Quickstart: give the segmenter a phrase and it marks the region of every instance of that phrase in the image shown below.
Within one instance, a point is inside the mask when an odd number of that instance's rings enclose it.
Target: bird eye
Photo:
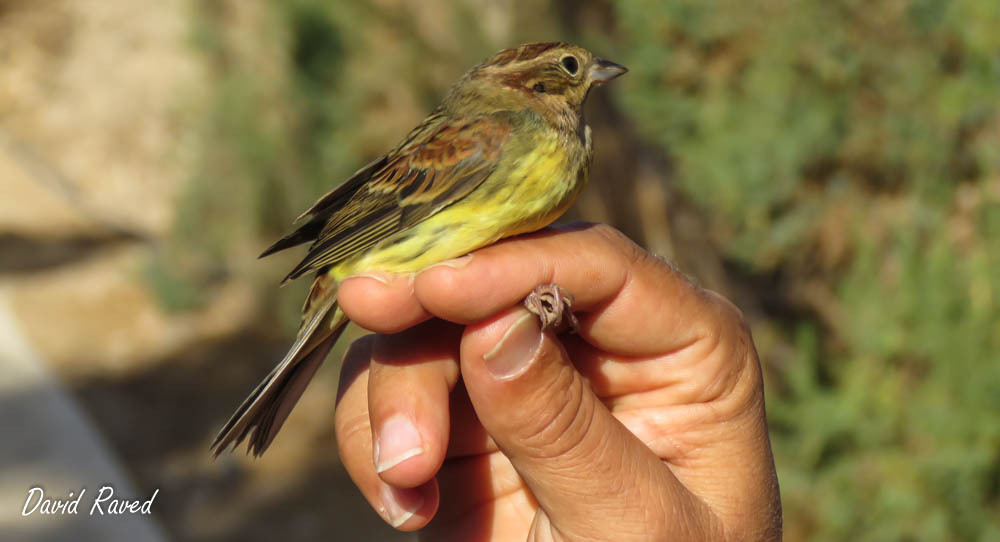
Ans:
[[[566,56],[561,59],[562,65],[570,75],[576,75],[579,68],[579,63],[576,57],[572,56]]]
[[[539,82],[534,85],[533,88],[534,91],[540,93],[545,93],[546,91],[545,87],[543,83]]]

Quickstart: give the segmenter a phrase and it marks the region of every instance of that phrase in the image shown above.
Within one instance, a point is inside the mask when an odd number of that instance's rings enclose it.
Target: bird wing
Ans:
[[[318,270],[352,256],[421,221],[468,194],[485,180],[496,168],[502,150],[510,135],[511,123],[506,117],[486,116],[456,119],[434,114],[415,129],[398,148],[358,173],[368,173],[362,183],[354,178],[348,181],[352,186],[339,193],[340,187],[316,203],[304,216],[311,216],[310,222],[298,230],[316,237],[305,259],[289,273],[285,280],[291,280],[313,270]],[[321,230],[317,219],[324,221]]]
[[[323,229],[330,216],[352,198],[364,185],[371,177],[373,173],[385,165],[387,157],[383,156],[361,168],[345,181],[319,199],[295,220],[296,224],[308,218],[307,222],[267,248],[259,257],[262,258],[283,250],[306,243],[315,241]]]

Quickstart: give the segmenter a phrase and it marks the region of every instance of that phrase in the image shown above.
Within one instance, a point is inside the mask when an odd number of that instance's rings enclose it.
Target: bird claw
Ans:
[[[574,299],[573,294],[556,284],[538,285],[524,300],[523,304],[526,309],[538,317],[543,331],[552,330],[558,330],[566,325],[578,332],[579,322],[571,310]]]

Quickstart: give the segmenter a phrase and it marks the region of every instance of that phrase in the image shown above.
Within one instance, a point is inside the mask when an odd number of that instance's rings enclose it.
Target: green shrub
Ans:
[[[634,73],[622,98],[645,134],[675,157],[679,185],[704,209],[722,254],[751,275],[778,276],[791,283],[818,284],[833,295],[804,305],[816,318],[785,325],[794,355],[769,377],[769,413],[783,492],[788,540],[1000,540],[1000,231],[1000,31],[1000,11],[996,3],[975,1],[865,2],[695,2],[675,1],[618,3],[625,62]]]

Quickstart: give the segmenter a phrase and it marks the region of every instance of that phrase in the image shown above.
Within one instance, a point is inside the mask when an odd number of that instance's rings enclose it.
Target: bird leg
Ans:
[[[543,331],[550,330],[559,331],[565,322],[573,331],[578,331],[578,321],[571,309],[574,298],[572,294],[556,284],[538,285],[524,300],[523,304],[527,310],[538,316]]]

